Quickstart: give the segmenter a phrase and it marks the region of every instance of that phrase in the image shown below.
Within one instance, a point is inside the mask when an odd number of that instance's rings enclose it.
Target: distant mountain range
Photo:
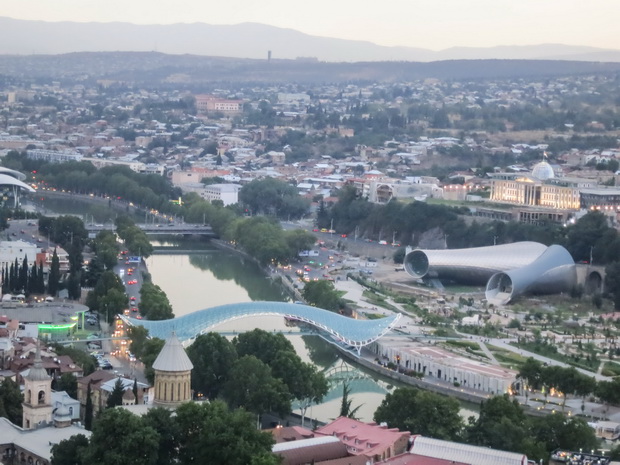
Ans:
[[[430,62],[448,60],[501,59],[590,61],[595,62],[620,62],[620,50],[609,50],[590,47],[549,44],[529,46],[505,46],[486,48],[455,47],[440,51],[409,47],[393,47],[381,46],[370,42],[338,39],[308,35],[294,30],[253,23],[245,23],[234,25],[211,25],[203,23],[162,25],[138,25],[127,23],[88,23],[29,21],[0,17],[0,54],[8,55],[59,54],[75,52],[155,51],[173,55],[190,54],[204,56],[261,59],[267,59],[269,50],[273,59],[312,59],[329,62],[400,61]]]

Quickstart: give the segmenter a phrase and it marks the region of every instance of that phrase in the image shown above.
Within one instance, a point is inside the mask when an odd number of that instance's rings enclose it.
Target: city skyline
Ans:
[[[47,21],[102,22],[120,22],[136,24],[159,24],[202,23],[218,25],[227,25],[251,22],[292,29],[312,35],[353,40],[363,40],[386,46],[400,46],[439,50],[455,47],[487,47],[520,45],[561,44],[612,49],[620,49],[620,37],[615,30],[620,14],[609,13],[618,10],[615,0],[594,0],[588,3],[577,0],[532,0],[512,1],[474,0],[467,2],[456,0],[410,2],[403,0],[394,0],[388,5],[377,6],[367,0],[332,2],[317,0],[304,9],[304,4],[281,0],[269,0],[259,3],[242,0],[233,0],[224,4],[211,5],[195,0],[186,0],[179,9],[179,3],[166,0],[154,4],[145,0],[96,2],[89,0],[63,0],[62,5],[44,0],[0,0],[2,15],[16,19]]]

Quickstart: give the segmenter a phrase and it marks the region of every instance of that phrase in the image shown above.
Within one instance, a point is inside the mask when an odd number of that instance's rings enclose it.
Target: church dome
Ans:
[[[63,405],[57,409],[54,413],[54,420],[61,421],[68,419],[71,420],[71,413],[67,407]]]
[[[550,164],[545,161],[536,164],[533,168],[532,172],[532,176],[538,179],[543,181],[555,177],[554,171]]]

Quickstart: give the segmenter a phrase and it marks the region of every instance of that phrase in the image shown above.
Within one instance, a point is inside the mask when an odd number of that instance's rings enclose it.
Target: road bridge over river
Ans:
[[[210,225],[192,224],[185,223],[177,224],[169,223],[171,224],[137,224],[135,225],[148,235],[196,235],[212,237],[216,237]],[[89,224],[85,226],[89,234],[93,236],[102,231],[113,231],[116,229],[115,224],[107,223],[105,224]]]

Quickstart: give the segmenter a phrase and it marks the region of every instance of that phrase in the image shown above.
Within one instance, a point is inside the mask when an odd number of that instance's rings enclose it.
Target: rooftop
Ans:
[[[158,371],[179,372],[191,371],[193,369],[193,365],[186,353],[181,343],[173,331],[171,335],[166,341],[164,346],[153,364],[153,369]]]

